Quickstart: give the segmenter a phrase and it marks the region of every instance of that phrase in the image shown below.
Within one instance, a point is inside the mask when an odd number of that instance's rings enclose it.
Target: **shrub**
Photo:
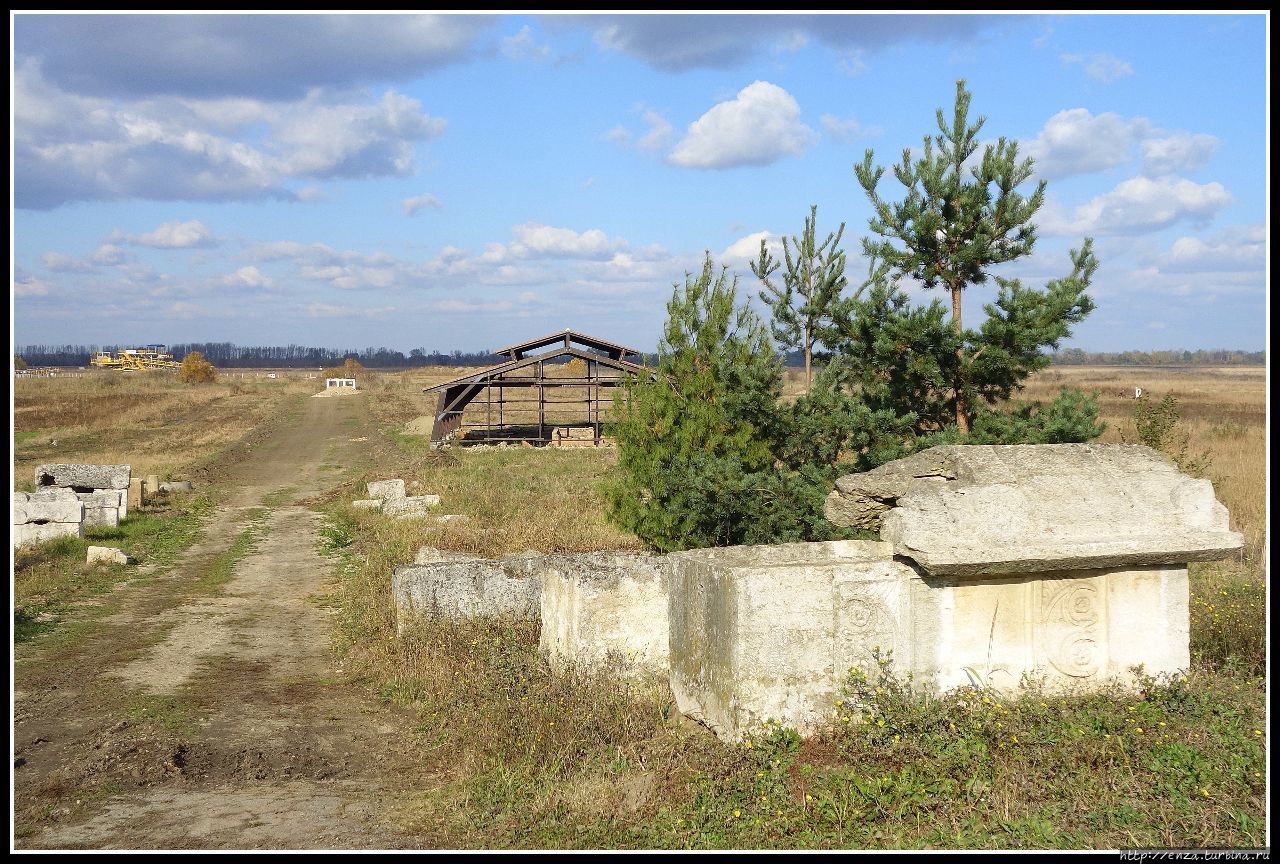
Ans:
[[[188,384],[211,383],[217,380],[217,371],[213,364],[204,358],[201,352],[195,351],[186,355],[183,359],[179,373],[180,380]]]

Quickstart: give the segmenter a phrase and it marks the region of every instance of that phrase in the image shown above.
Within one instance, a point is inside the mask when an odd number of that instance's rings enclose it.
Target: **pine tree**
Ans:
[[[882,199],[876,189],[885,169],[873,166],[874,152],[868,149],[854,173],[876,210],[869,229],[880,239],[864,239],[867,257],[885,262],[898,277],[910,276],[928,288],[942,287],[950,293],[955,359],[949,371],[954,422],[961,434],[969,432],[974,409],[972,372],[982,374],[972,366],[978,358],[965,356],[962,297],[965,288],[987,281],[991,267],[1031,254],[1037,236],[1031,219],[1044,201],[1045,183],[1041,180],[1028,197],[1016,190],[1033,176],[1032,159],[1019,160],[1017,143],[1002,137],[985,147],[979,161],[971,163],[980,146],[977,138],[986,118],[968,123],[971,94],[958,80],[953,115],[949,125],[941,108],[936,115],[940,135],[924,137],[923,155],[913,161],[910,150],[904,150],[902,162],[893,168],[894,177],[906,188],[906,196],[895,204]],[[1091,242],[1086,240],[1074,275],[1082,276],[1085,287],[1096,263],[1092,258]],[[1025,302],[1011,288],[1007,311],[1017,317],[1027,311]],[[1092,308],[1082,288],[1073,314],[1080,318]]]
[[[812,205],[800,237],[781,238],[786,267],[780,286],[771,278],[782,264],[769,252],[765,239],[761,240],[759,258],[751,263],[752,272],[766,287],[758,295],[772,310],[771,334],[783,350],[802,349],[804,358],[806,387],[813,387],[814,345],[847,281],[844,275],[845,255],[839,246],[845,227],[843,223],[819,245],[816,240],[816,205]]]
[[[774,350],[763,322],[751,309],[737,302],[737,278],[730,279],[723,267],[718,273],[709,254],[699,275],[687,274],[684,284],[674,286],[655,374],[630,379],[617,395],[610,431],[618,445],[618,466],[605,490],[608,518],[660,551],[698,547],[825,538],[832,529],[821,517],[821,499],[830,489],[829,480],[809,471],[788,470],[775,454],[775,441],[780,429],[781,359]]]

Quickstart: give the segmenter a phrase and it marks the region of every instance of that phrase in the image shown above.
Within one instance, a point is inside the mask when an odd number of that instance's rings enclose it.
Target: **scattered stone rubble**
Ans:
[[[659,557],[616,553],[536,556],[498,561],[447,558],[396,569],[393,585],[401,629],[416,615],[455,617],[514,613],[542,620],[541,648],[554,660],[595,661],[611,654],[627,657],[639,668],[667,668],[678,708],[731,742],[758,730],[769,718],[807,733],[828,720],[850,669],[874,670],[876,656],[892,656],[895,670],[936,691],[969,686],[1011,689],[1029,677],[1059,690],[1083,690],[1131,680],[1135,666],[1152,675],[1175,673],[1189,666],[1188,562],[1223,558],[1242,547],[1208,481],[1187,477],[1152,449],[1135,445],[942,446],[837,482],[825,510],[832,524],[878,530],[882,539],[692,550]]]
[[[366,487],[369,498],[353,501],[352,506],[358,509],[368,509],[379,510],[385,514],[400,519],[425,518],[430,510],[441,505],[440,495],[407,496],[405,482],[401,479],[369,482]]]
[[[98,465],[57,463],[37,466],[34,473],[35,484],[39,490],[60,489],[74,493],[84,505],[83,522],[85,527],[116,527],[127,515],[131,469],[129,465]]]

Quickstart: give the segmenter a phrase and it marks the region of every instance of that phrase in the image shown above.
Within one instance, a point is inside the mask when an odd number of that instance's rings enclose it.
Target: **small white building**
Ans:
[[[352,378],[327,378],[325,383],[326,389],[337,388],[348,388],[352,390],[356,390],[356,379]]]

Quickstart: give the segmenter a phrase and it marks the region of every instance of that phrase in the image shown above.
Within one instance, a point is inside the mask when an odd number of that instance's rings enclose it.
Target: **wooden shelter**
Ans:
[[[635,349],[568,329],[494,351],[509,358],[502,363],[423,390],[424,394],[439,394],[431,437],[433,446],[456,434],[462,443],[479,443],[489,441],[524,442],[543,444],[569,440],[599,445],[602,435],[603,418],[612,402],[613,390],[628,376],[654,374],[639,363],[640,352]]]

